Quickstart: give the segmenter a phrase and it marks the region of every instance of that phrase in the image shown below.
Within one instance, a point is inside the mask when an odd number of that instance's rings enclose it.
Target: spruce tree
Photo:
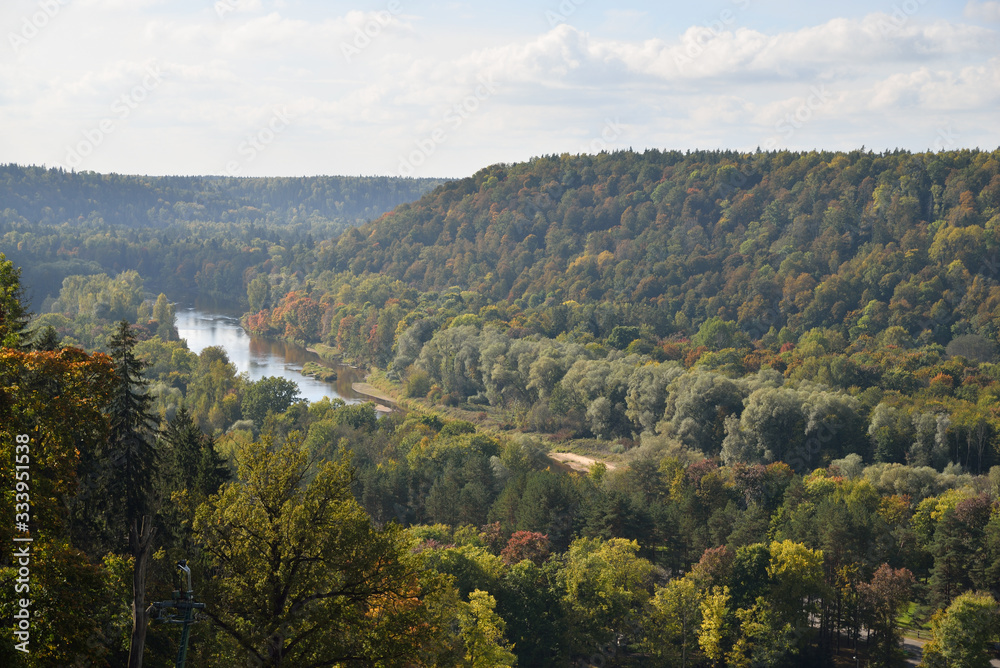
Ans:
[[[24,306],[24,294],[20,281],[21,269],[14,266],[13,262],[7,260],[4,254],[0,252],[0,347],[23,349],[29,334],[27,327],[30,314]]]
[[[142,376],[145,364],[134,355],[136,340],[129,323],[122,319],[109,345],[114,366],[115,382],[109,408],[109,475],[105,476],[105,491],[110,512],[119,511],[110,518],[122,518],[114,525],[120,532],[122,520],[128,533],[128,549],[134,560],[132,618],[133,622],[128,667],[141,668],[148,618],[145,603],[145,584],[152,548],[153,531],[151,498],[158,460],[153,437],[156,420],[150,412],[152,400],[145,391],[146,383]]]
[[[46,326],[40,331],[36,335],[32,345],[36,351],[51,352],[58,350],[61,346],[60,338],[54,327],[50,326]]]
[[[130,527],[134,520],[150,512],[152,491],[158,460],[153,437],[157,420],[150,411],[152,400],[146,392],[147,383],[141,374],[146,364],[135,356],[134,348],[137,341],[129,323],[123,319],[111,340],[109,346],[115,369],[115,385],[109,408],[110,433],[108,447],[112,471],[108,478],[107,492],[120,511],[126,527]]]
[[[167,489],[171,492],[186,489],[200,500],[217,492],[219,488],[229,477],[229,471],[223,457],[216,452],[213,438],[203,432],[191,416],[186,407],[182,406],[170,422],[163,435],[163,464]]]

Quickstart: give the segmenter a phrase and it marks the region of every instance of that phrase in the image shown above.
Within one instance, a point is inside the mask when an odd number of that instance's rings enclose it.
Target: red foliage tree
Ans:
[[[501,552],[501,558],[508,564],[515,564],[527,559],[539,566],[548,558],[550,552],[550,543],[546,534],[528,531],[517,531],[511,537],[506,546]]]

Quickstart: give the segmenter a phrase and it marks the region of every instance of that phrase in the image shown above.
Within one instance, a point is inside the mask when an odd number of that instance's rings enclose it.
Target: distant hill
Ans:
[[[266,270],[283,267],[282,260],[268,257],[271,247],[288,248],[336,235],[348,227],[365,222],[442,184],[440,179],[328,176],[295,178],[161,177],[134,176],[7,165],[0,167],[0,251],[24,269],[23,279],[32,304],[37,308],[48,297],[56,297],[66,276],[137,270],[154,288],[178,295],[194,291],[237,302],[246,294],[245,270],[272,260]]]
[[[129,227],[162,227],[173,222],[207,220],[225,222],[246,219],[260,223],[278,216],[314,215],[329,219],[365,220],[376,217],[402,203],[411,201],[441,183],[441,179],[421,179],[386,177],[353,177],[341,176],[241,178],[205,176],[178,177],[154,177],[67,171],[9,164],[0,167],[0,209],[6,218],[18,215],[32,222],[51,224],[98,217],[107,223]]]

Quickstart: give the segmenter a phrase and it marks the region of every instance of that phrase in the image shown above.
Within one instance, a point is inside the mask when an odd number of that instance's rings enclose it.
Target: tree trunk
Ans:
[[[128,668],[141,668],[148,622],[148,615],[145,603],[145,586],[153,534],[152,517],[145,515],[139,520],[133,520],[130,527],[130,547],[134,560],[132,617],[133,625],[130,642]]]

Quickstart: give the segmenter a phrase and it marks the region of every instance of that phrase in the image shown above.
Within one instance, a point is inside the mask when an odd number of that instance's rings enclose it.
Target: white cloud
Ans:
[[[873,14],[859,20],[835,19],[821,25],[771,36],[745,27],[715,33],[702,26],[690,27],[674,42],[657,39],[633,42],[598,39],[565,23],[529,41],[484,49],[424,70],[440,71],[440,78],[447,78],[459,70],[489,70],[508,82],[533,83],[554,87],[596,85],[619,85],[638,76],[672,83],[694,83],[708,80],[746,82],[747,78],[777,80],[811,80],[857,74],[893,62],[918,62],[953,55],[997,51],[997,33],[984,28],[943,22],[919,24],[914,20],[903,21],[884,14]]]
[[[72,4],[82,9],[108,11],[119,11],[123,10],[136,11],[148,7],[165,4],[168,0],[73,0]]]
[[[907,73],[893,74],[877,84],[870,99],[871,108],[894,108],[917,107],[928,110],[953,110],[957,111],[993,107],[1000,103],[1000,58],[994,58],[983,65],[966,67],[956,71],[934,71],[926,67]]]
[[[154,172],[219,170],[245,135],[267,122],[276,108],[289,110],[292,127],[246,173],[392,172],[403,154],[486,81],[496,87],[429,160],[420,173],[458,175],[492,162],[516,160],[546,152],[576,151],[602,133],[609,119],[624,128],[614,146],[751,148],[777,135],[783,145],[839,147],[900,144],[903,120],[920,148],[932,144],[941,116],[955,117],[964,141],[1000,143],[993,118],[1000,98],[1000,62],[997,32],[984,25],[944,21],[923,3],[917,14],[893,13],[834,19],[792,30],[776,31],[732,21],[714,32],[702,26],[672,28],[672,36],[653,30],[654,15],[638,17],[627,7],[602,13],[587,31],[563,24],[539,34],[523,27],[501,34],[488,26],[466,31],[453,9],[444,16],[399,14],[386,24],[378,11],[309,14],[299,2],[282,9],[275,0],[238,0],[239,11],[218,18],[210,0],[191,14],[171,9],[114,11],[115,0],[78,0],[107,11],[83,11],[75,2],[9,63],[0,59],[0,117],[6,128],[6,159],[32,163],[57,157],[121,95],[139,83],[149,62],[161,63],[167,79],[109,142],[88,158],[87,169]],[[341,49],[367,30],[374,33],[351,59]],[[131,139],[157,143],[157,152],[132,150]],[[629,31],[613,32],[614,21],[630,21]],[[816,88],[826,91],[822,104],[810,104]],[[975,3],[976,13],[991,3]]]
[[[149,40],[159,43],[172,43],[205,49],[227,56],[238,56],[251,59],[270,58],[278,51],[283,59],[303,58],[318,53],[332,53],[343,59],[341,47],[346,44],[354,45],[357,41],[373,43],[412,34],[413,28],[405,16],[394,16],[384,11],[351,11],[344,15],[318,22],[289,18],[275,10],[266,14],[249,17],[228,17],[224,20],[192,23],[173,20],[162,20],[150,23],[146,29]]]
[[[992,22],[1000,22],[1000,3],[996,0],[989,0],[982,2],[978,2],[975,0],[970,0],[966,5],[964,9],[964,16],[971,19]]]

